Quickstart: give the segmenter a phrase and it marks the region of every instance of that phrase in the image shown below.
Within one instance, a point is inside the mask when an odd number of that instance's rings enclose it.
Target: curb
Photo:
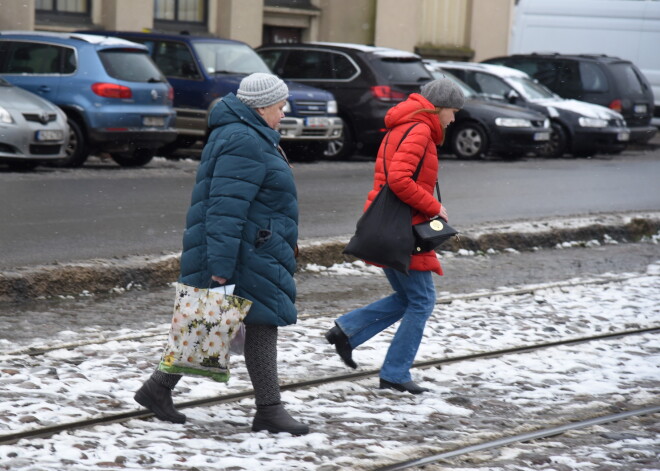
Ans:
[[[16,268],[0,274],[0,301],[4,302],[61,296],[75,296],[96,293],[120,292],[136,288],[149,288],[162,287],[175,281],[179,274],[179,253],[155,257],[137,256],[118,259],[101,259],[75,263]],[[637,242],[646,237],[652,237],[660,231],[660,212],[622,213],[574,218],[556,218],[530,222],[525,221],[471,228],[467,228],[459,237],[442,246],[442,250],[456,252],[463,250],[479,252],[511,250],[524,251],[554,248],[570,241],[570,246],[583,246],[592,240],[600,243],[619,242]],[[341,253],[350,236],[332,239],[301,241],[298,263],[299,267],[311,264],[330,266],[336,263],[351,262],[356,258]]]

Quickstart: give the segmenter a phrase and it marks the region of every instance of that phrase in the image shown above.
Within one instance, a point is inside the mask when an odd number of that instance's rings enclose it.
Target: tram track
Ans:
[[[550,289],[556,289],[569,288],[581,286],[600,285],[612,283],[618,283],[638,278],[656,275],[640,274],[618,276],[614,279],[610,278],[596,278],[578,281],[568,281],[552,282],[517,288],[492,290],[481,292],[443,296],[436,298],[436,305],[444,305],[459,301],[468,301],[499,296],[520,296]],[[61,349],[72,349],[85,346],[100,345],[111,342],[136,341],[160,337],[164,339],[168,336],[166,331],[159,331],[158,333],[122,335],[111,337],[105,337],[75,342],[71,342],[45,347],[36,347],[32,346],[3,353],[1,355],[22,355],[37,356]],[[300,320],[333,316],[337,313],[323,313],[303,314],[299,315]]]
[[[485,352],[476,353],[417,362],[412,367],[419,369],[437,367],[444,365],[532,352],[555,347],[575,345],[630,336],[656,333],[660,332],[660,326],[652,327],[560,340],[533,345],[526,345]],[[58,433],[78,430],[99,425],[125,422],[132,419],[149,418],[154,414],[144,410],[138,410],[109,415],[13,433],[0,436],[0,444],[11,444],[23,439],[50,437]],[[372,369],[353,373],[325,377],[285,384],[280,387],[282,391],[303,389],[338,382],[359,380],[364,378],[378,375],[379,370]],[[177,403],[176,408],[181,409],[235,402],[253,396],[253,389],[235,393]]]
[[[376,468],[372,471],[400,471],[437,463],[449,459],[467,455],[474,453],[545,438],[562,434],[572,431],[618,421],[633,417],[660,413],[660,404],[649,406],[608,415],[598,416],[575,422],[569,422],[561,425],[540,429],[535,431],[511,436],[507,436],[462,447],[452,450],[420,458],[400,462]]]

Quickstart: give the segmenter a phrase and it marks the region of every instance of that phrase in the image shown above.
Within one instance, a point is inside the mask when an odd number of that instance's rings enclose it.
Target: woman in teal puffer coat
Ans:
[[[278,327],[296,323],[297,315],[295,304],[296,289],[293,277],[296,266],[298,212],[296,188],[290,166],[279,146],[279,133],[275,130],[284,115],[283,111],[288,95],[287,85],[273,74],[255,73],[243,79],[236,94],[229,93],[213,109],[209,117],[209,125],[212,130],[203,151],[187,216],[181,259],[180,283],[207,289],[213,281],[221,285],[235,284],[235,294],[253,301],[246,319],[245,361],[255,392],[257,410],[252,427],[252,431],[288,432],[296,435],[309,433],[308,426],[294,420],[281,405],[276,361]],[[186,418],[173,407],[171,391],[182,376],[157,370],[135,395],[136,401],[149,409],[160,419],[182,424]]]

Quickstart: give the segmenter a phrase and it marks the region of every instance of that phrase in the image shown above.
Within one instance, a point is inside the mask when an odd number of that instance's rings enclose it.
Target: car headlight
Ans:
[[[11,115],[4,107],[0,106],[0,122],[3,123],[10,124],[14,122],[14,121]]]
[[[292,108],[291,107],[290,102],[287,100],[285,105],[282,110],[285,113],[290,113]]]
[[[327,102],[327,113],[330,114],[337,114],[338,110],[337,102],[335,100],[331,100]]]
[[[505,118],[499,117],[495,119],[495,125],[503,127],[532,127],[532,124],[530,120],[518,118]]]
[[[587,127],[598,128],[606,127],[608,123],[607,120],[599,118],[579,117],[579,125],[583,127]]]

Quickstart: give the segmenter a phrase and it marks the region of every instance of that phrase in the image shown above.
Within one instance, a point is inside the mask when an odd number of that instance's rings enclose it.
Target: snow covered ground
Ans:
[[[660,344],[656,333],[487,359],[413,370],[413,377],[432,392],[418,396],[377,389],[377,374],[359,381],[335,383],[283,393],[283,399],[293,416],[311,425],[312,433],[303,437],[250,432],[253,400],[183,410],[190,419],[182,426],[149,419],[102,426],[0,446],[0,469],[22,470],[177,469],[216,470],[364,470],[471,444],[613,412],[615,408],[628,409],[660,403]],[[148,325],[141,329],[86,329],[55,332],[49,339],[33,339],[28,343],[0,342],[0,435],[138,408],[131,397],[153,369],[161,353],[168,325]],[[439,305],[429,322],[417,360],[422,361],[643,327],[660,326],[660,261],[641,275],[609,283],[552,288],[515,296],[500,295]],[[660,432],[657,416],[576,432],[539,443],[515,446],[424,469],[477,469],[481,471],[581,470],[660,471]],[[280,380],[282,384],[349,372],[323,338],[334,316],[303,318],[297,325],[280,329]],[[185,377],[174,394],[177,402],[241,391],[251,388],[241,357],[234,360],[229,385]],[[361,370],[377,370],[387,348],[393,327],[353,352]],[[15,352],[33,346],[50,346],[82,343],[36,356]],[[337,275],[349,269],[367,276],[380,276],[353,263],[318,272]],[[84,340],[103,336],[133,338],[85,345]]]

